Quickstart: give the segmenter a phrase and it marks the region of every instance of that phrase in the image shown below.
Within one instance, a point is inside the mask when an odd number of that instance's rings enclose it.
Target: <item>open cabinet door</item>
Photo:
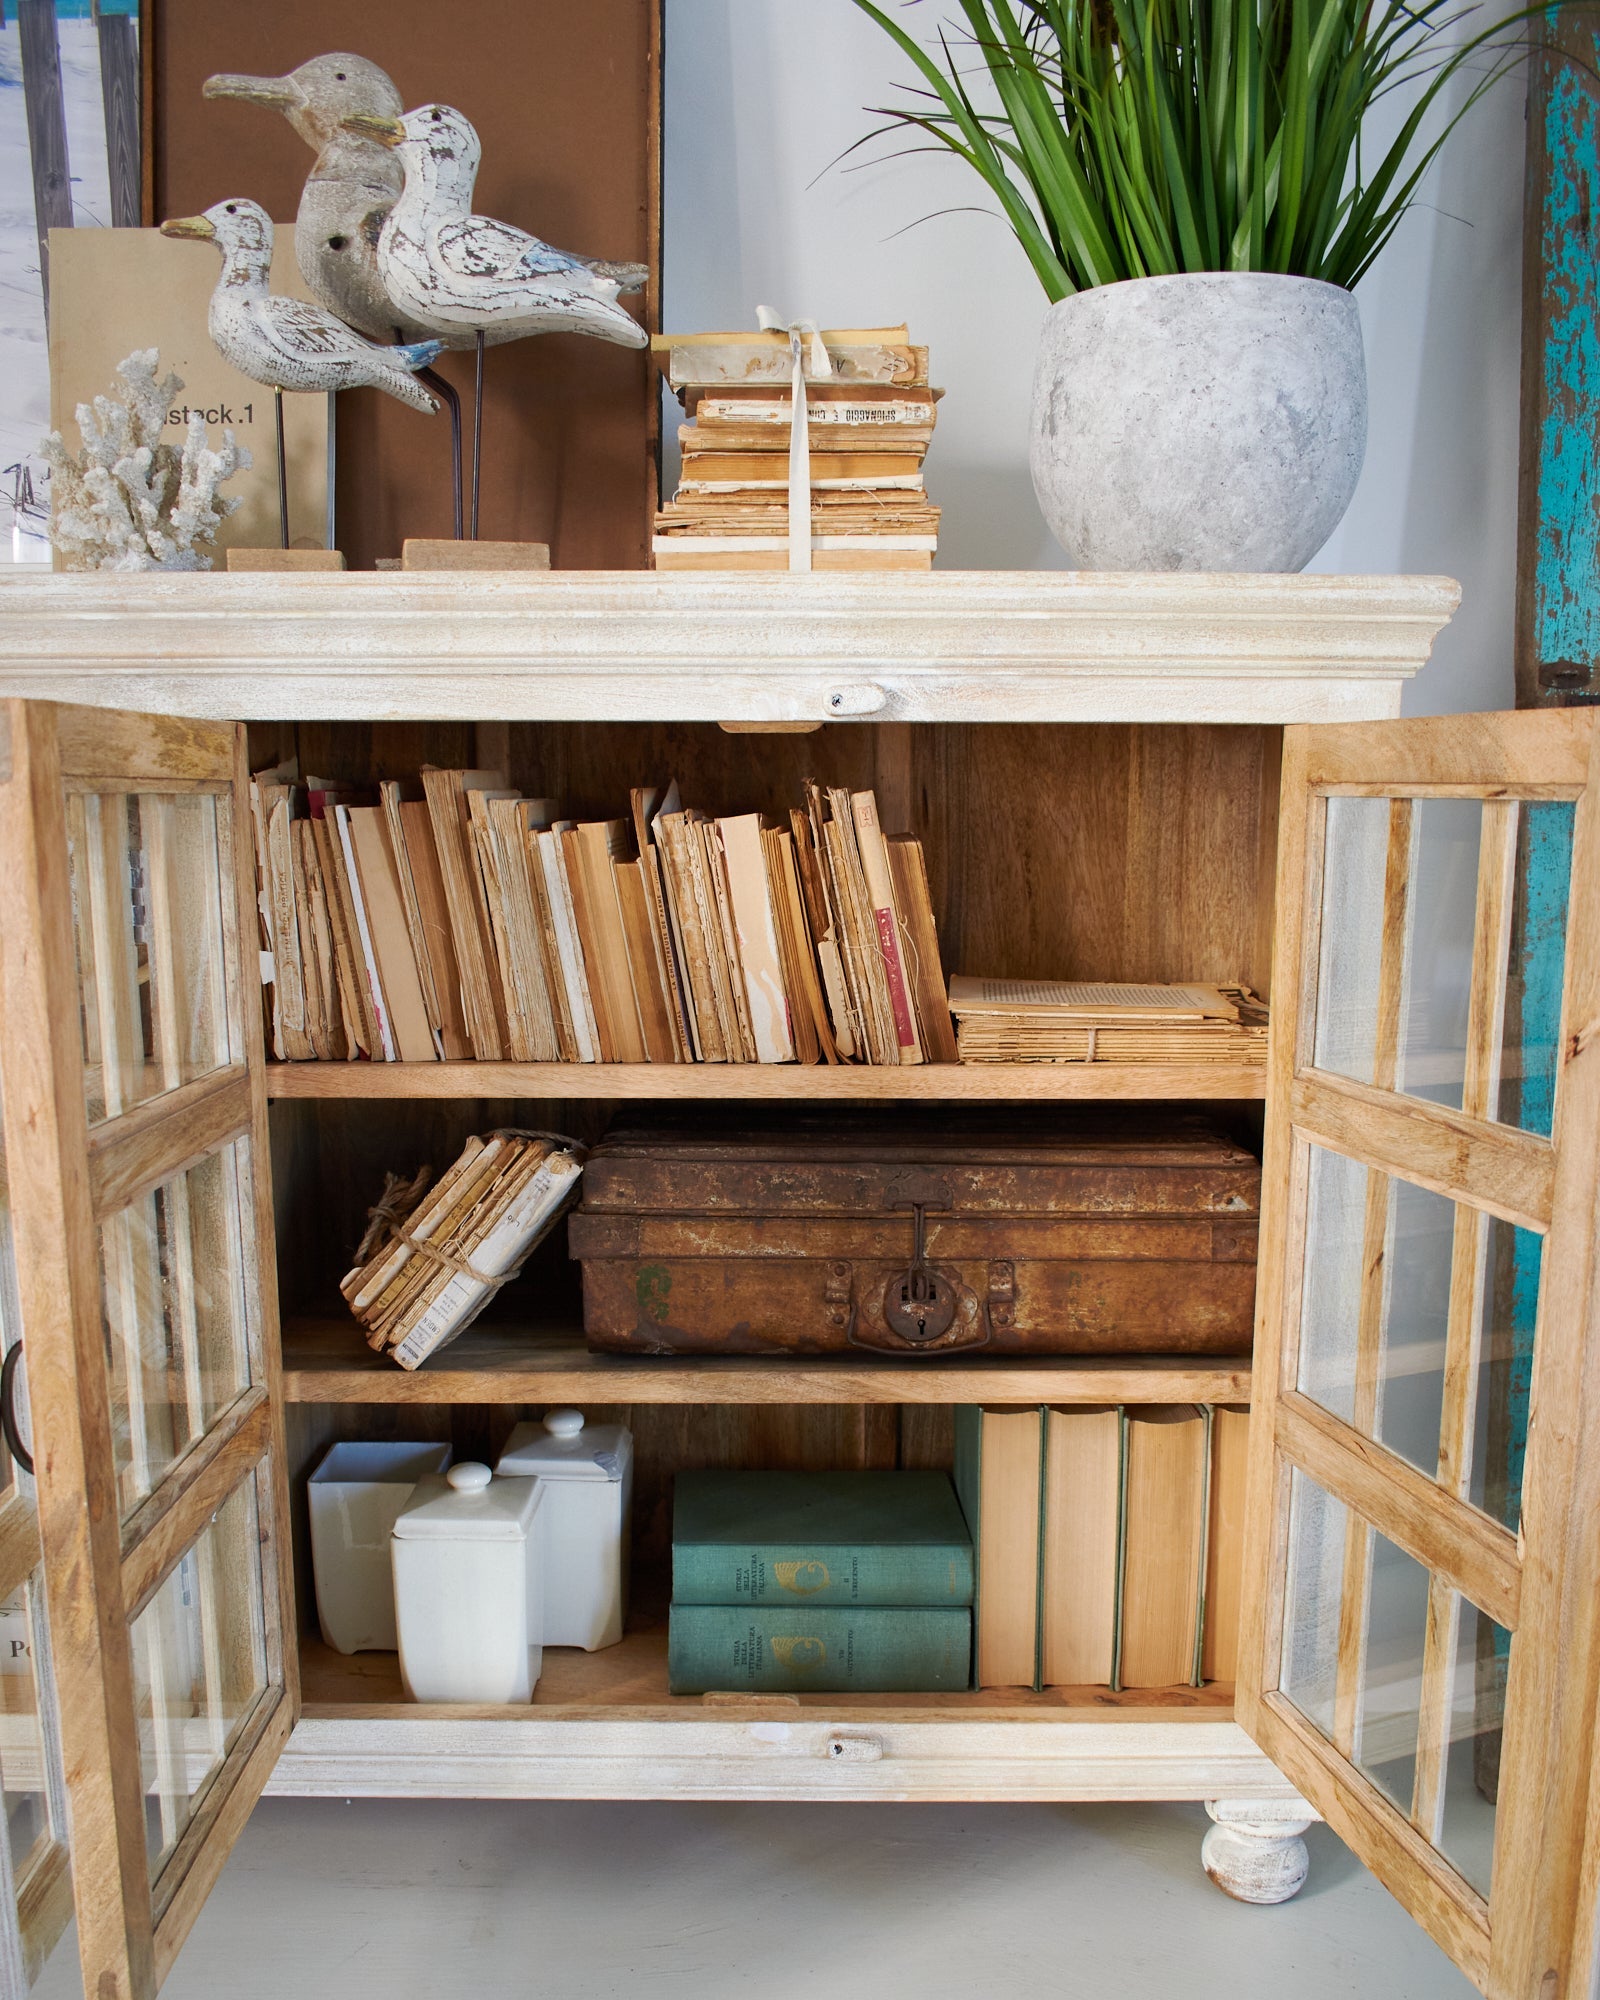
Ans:
[[[150,2000],[277,1758],[296,1712],[275,1281],[243,732],[227,726],[15,701],[0,706],[0,1070],[18,1308],[32,1418],[38,1517],[71,1828],[70,1852],[85,1992],[100,2000]]]
[[[1600,1670],[1600,1350],[1593,1293],[1600,1147],[1600,803],[1593,715],[1569,710],[1286,731],[1239,1718],[1267,1753],[1483,1991],[1499,2000],[1575,2000],[1590,1993],[1594,1872],[1586,1844]]]

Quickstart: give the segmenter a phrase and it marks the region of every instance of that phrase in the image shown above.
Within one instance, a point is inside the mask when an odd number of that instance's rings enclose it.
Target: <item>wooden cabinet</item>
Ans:
[[[1600,1107],[1600,830],[1587,714],[1393,720],[1456,594],[1442,580],[947,575],[920,577],[26,577],[0,581],[0,977],[5,1138],[20,1327],[33,1406],[38,1478],[0,1496],[1,1585],[45,1573],[86,1983],[103,2000],[152,1994],[260,1790],[329,1795],[842,1799],[1206,1799],[1208,1867],[1234,1892],[1270,1901],[1299,1886],[1305,1822],[1324,1813],[1487,1993],[1514,2000],[1588,1991],[1596,1861],[1591,1735],[1600,1676],[1600,1456],[1580,1450],[1600,1385],[1590,1328]],[[530,1708],[409,1706],[386,1655],[337,1656],[316,1640],[303,1526],[303,1473],[332,1436],[436,1436],[484,1456],[524,1413],[560,1400],[632,1422],[639,1444],[639,1539],[664,1539],[670,1472],[691,1463],[941,1464],[954,1403],[1253,1400],[1251,1537],[1240,1685],[1116,1697],[1097,1689],[868,1699],[671,1699],[651,1607],[619,1648],[552,1655]],[[447,762],[507,764],[514,784],[597,811],[654,774],[730,811],[789,803],[807,770],[866,784],[927,842],[948,970],[1247,979],[1273,999],[1270,1066],[854,1068],[265,1063],[260,1042],[244,771],[293,746],[305,770],[358,782]],[[559,1270],[532,1286],[527,1322],[474,1331],[414,1375],[372,1358],[326,1301],[383,1167],[434,1164],[504,1111],[588,1136],[621,1100],[980,1101],[1154,1098],[1205,1104],[1266,1143],[1257,1353],[1217,1361],[656,1359],[589,1355]],[[1498,1368],[1532,1411],[1525,1462],[1505,1478],[1513,1423],[1489,1390]],[[1505,1271],[1524,1277],[1514,1326],[1496,1308]]]

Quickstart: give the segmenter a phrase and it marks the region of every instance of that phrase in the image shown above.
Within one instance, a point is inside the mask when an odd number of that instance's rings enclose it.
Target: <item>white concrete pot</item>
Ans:
[[[1366,375],[1358,310],[1351,292],[1316,280],[1259,273],[1200,273],[1128,281],[1075,294],[1048,308],[1034,380],[1031,467],[1038,503],[1074,566],[1093,570],[1298,571],[1314,557],[1349,507],[1364,457],[1367,427]]]

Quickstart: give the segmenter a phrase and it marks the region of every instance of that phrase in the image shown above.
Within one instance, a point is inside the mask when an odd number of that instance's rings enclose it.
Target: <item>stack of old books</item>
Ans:
[[[1266,1063],[1267,1007],[1247,988],[1235,986],[1008,980],[957,975],[951,979],[949,1001],[957,1023],[957,1052],[962,1062]]]
[[[279,768],[258,775],[252,785],[263,959],[269,983],[271,1044],[278,1058],[389,1061],[914,1063],[957,1059],[923,854],[915,837],[883,834],[873,792],[806,785],[804,802],[779,825],[754,812],[721,817],[682,806],[676,785],[634,788],[628,816],[589,823],[563,817],[555,800],[521,797],[497,771],[425,768],[417,781],[384,781],[371,796]]]
[[[960,1691],[969,1681],[974,1573],[972,1544],[948,1476],[941,1471],[690,1471],[677,1474],[674,1495],[669,1668],[670,1692],[834,1693]]]
[[[522,1264],[578,1190],[582,1150],[544,1135],[508,1131],[470,1140],[457,1162],[430,1187],[425,1171],[406,1183],[391,1174],[351,1271],[341,1281],[341,1290],[372,1347],[411,1370],[466,1329]]]
[[[974,1543],[978,1581],[975,1618],[975,1682],[980,1687],[1106,1686],[1135,1689],[1233,1681],[1242,1586],[1248,1411],[1240,1406],[1179,1405],[958,1408],[954,1478]]]
[[[678,430],[684,462],[677,492],[656,517],[655,562],[657,569],[785,569],[789,567],[790,434],[795,413],[789,337],[781,331],[656,336],[652,344],[691,420]],[[925,497],[923,463],[935,420],[937,392],[928,387],[927,349],[910,343],[906,327],[823,332],[831,374],[807,382],[812,564],[815,569],[927,570],[936,548],[939,510]]]

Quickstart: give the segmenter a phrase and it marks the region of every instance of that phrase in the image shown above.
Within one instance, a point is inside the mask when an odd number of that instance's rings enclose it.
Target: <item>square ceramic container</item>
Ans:
[[[335,1442],[308,1478],[311,1545],[318,1615],[324,1640],[341,1654],[397,1648],[390,1542],[394,1523],[420,1477],[445,1472],[451,1453],[447,1443]]]
[[[588,1426],[577,1409],[549,1411],[543,1421],[516,1426],[496,1467],[500,1475],[535,1476],[544,1488],[542,1512],[546,1569],[544,1643],[596,1650],[620,1641],[625,1618],[633,1457],[631,1432],[619,1425]]]
[[[466,1461],[452,1467],[447,1476],[422,1478],[395,1523],[391,1545],[402,1680],[411,1699],[426,1702],[527,1703],[542,1669],[543,1555],[539,1514],[543,1488],[535,1479],[493,1478],[487,1466]]]

